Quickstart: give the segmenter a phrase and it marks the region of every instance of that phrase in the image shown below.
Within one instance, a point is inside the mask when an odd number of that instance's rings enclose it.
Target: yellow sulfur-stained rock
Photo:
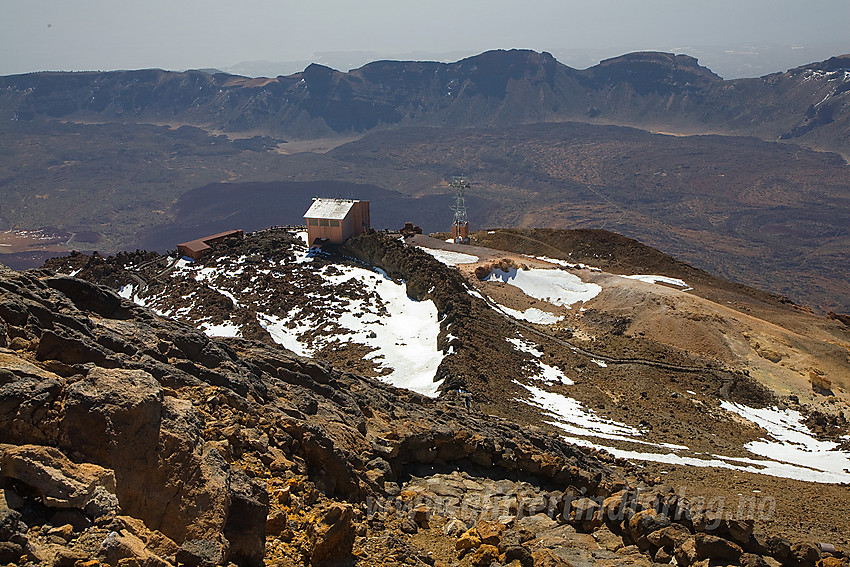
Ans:
[[[482,541],[480,536],[475,528],[471,528],[462,534],[455,543],[455,549],[459,551],[470,549],[476,549],[482,545]]]
[[[498,547],[492,545],[484,544],[479,547],[476,550],[473,554],[470,560],[473,566],[480,567],[488,566],[493,562],[498,560],[499,556],[499,551]]]

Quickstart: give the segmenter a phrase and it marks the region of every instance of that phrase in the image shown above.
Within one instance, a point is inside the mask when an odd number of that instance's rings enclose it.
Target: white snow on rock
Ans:
[[[542,381],[546,383],[557,383],[567,385],[572,385],[575,383],[563,373],[560,369],[546,364],[538,360],[535,360],[535,368],[529,378]],[[517,350],[530,354],[536,359],[541,357],[545,354],[536,348],[528,342],[520,338],[510,338],[506,340],[513,345]]]
[[[780,410],[776,408],[753,408],[723,400],[721,407],[742,417],[766,430],[770,438],[750,442],[744,446],[753,454],[783,463],[811,469],[815,477],[820,472],[843,479],[835,482],[850,482],[850,453],[839,450],[836,442],[818,440],[803,422],[803,415],[791,409]]]
[[[478,262],[479,258],[473,255],[452,251],[434,249],[420,246],[419,249],[429,254],[446,265],[453,266],[460,264],[466,264]]]
[[[761,458],[733,457],[713,454],[689,453],[689,447],[669,444],[648,444],[676,451],[658,452],[629,450],[598,443],[587,438],[591,437],[641,443],[624,435],[613,437],[604,432],[594,432],[593,428],[576,426],[578,411],[573,402],[566,402],[553,393],[538,394],[532,387],[526,386],[533,394],[532,402],[548,411],[555,421],[549,422],[568,433],[564,437],[567,441],[583,446],[604,450],[619,458],[698,467],[713,467],[818,483],[850,483],[850,454],[844,451],[837,450],[837,443],[818,441],[801,421],[803,416],[796,411],[771,408],[757,409],[724,401],[720,406],[765,429],[771,438],[747,443],[744,447]]]
[[[476,289],[469,287],[467,287],[467,293],[472,296],[480,299],[486,301],[486,300],[483,295],[476,290]]]
[[[517,287],[527,295],[550,303],[568,308],[579,301],[585,302],[595,297],[602,291],[602,287],[597,284],[583,282],[578,276],[559,269],[530,269],[526,270],[513,268],[506,272],[499,269],[493,270],[486,281],[500,281]]]
[[[531,256],[531,257],[550,263],[570,268],[577,268],[579,264],[569,262],[565,260],[553,258],[545,256]]]
[[[576,268],[581,269],[585,269],[594,272],[601,273],[602,269],[598,267],[592,266],[582,263],[573,263],[565,260],[543,256],[531,256],[534,258],[550,263],[574,269]]]
[[[531,385],[522,385],[531,395],[528,401],[532,404],[542,409],[550,418],[549,423],[553,424],[571,434],[634,442],[633,438],[642,435],[638,429],[619,422],[603,418],[588,410],[578,400],[556,393],[547,391]]]
[[[739,458],[717,455],[691,456],[670,452],[666,453],[646,452],[626,450],[594,443],[585,439],[563,436],[567,441],[584,446],[604,450],[619,458],[698,467],[714,467],[810,482],[823,483],[850,483],[850,473],[838,473],[820,470],[813,468],[788,464],[770,460]]]
[[[561,370],[557,368],[538,361],[538,365],[540,366],[540,373],[536,378],[544,382],[555,383],[560,383],[566,385],[573,385],[574,383],[572,380],[565,376]]]
[[[531,323],[551,325],[560,321],[565,317],[556,315],[536,308],[529,308],[524,311],[513,309],[500,304],[496,304],[503,312],[513,318]]]
[[[818,440],[804,424],[802,414],[793,410],[772,408],[752,408],[726,401],[721,403],[721,407],[762,428],[768,433],[768,437],[747,443],[745,447],[754,457],[734,457],[693,452],[687,446],[664,443],[654,443],[641,439],[642,431],[632,426],[602,417],[583,407],[581,402],[567,396],[544,389],[550,383],[542,369],[530,378],[544,382],[541,386],[517,383],[528,391],[528,396],[516,399],[541,409],[545,421],[563,430],[567,441],[583,446],[604,450],[619,458],[698,467],[714,467],[819,483],[850,483],[850,452],[840,450],[838,443]],[[542,356],[542,352],[526,341],[514,338],[509,340],[517,349],[537,357]],[[605,440],[649,446],[654,449],[644,450],[623,449],[621,445],[611,446]],[[594,363],[605,366],[604,362],[593,359]]]
[[[201,323],[200,328],[205,334],[211,337],[241,337],[241,327],[231,322],[224,322],[220,324]]]
[[[596,359],[591,359],[591,362],[599,366],[604,368],[608,366],[607,365],[604,361]]]
[[[440,382],[433,382],[437,369],[445,354],[437,348],[437,339],[440,329],[436,305],[431,300],[417,301],[407,297],[405,282],[395,282],[379,270],[336,264],[317,269],[311,267],[312,259],[306,247],[294,247],[295,258],[278,265],[271,264],[265,269],[257,269],[251,281],[256,282],[259,277],[287,278],[295,264],[309,271],[311,278],[319,280],[319,287],[303,294],[309,309],[296,306],[277,313],[260,299],[251,298],[252,286],[233,285],[245,276],[246,258],[220,258],[200,264],[184,259],[178,260],[172,272],[172,277],[193,281],[228,298],[236,309],[245,306],[256,311],[258,322],[277,343],[300,356],[311,356],[324,347],[350,343],[361,344],[374,349],[364,357],[374,361],[380,379],[397,387],[407,388],[432,397],[437,395]],[[186,315],[190,310],[198,311],[193,300],[173,313],[161,307],[163,298],[156,296],[139,297],[135,288],[129,284],[121,289],[120,295],[151,308],[159,315],[168,316]],[[228,321],[215,323],[210,318],[194,315],[192,323],[208,335],[226,337],[241,336],[241,328],[235,323]],[[344,287],[347,291],[338,294],[338,286]]]
[[[638,280],[643,282],[652,284],[663,283],[674,286],[683,288],[682,292],[694,289],[681,279],[658,275],[624,275],[623,278]]]
[[[508,338],[507,341],[513,345],[518,350],[530,354],[536,358],[542,357],[545,354],[539,350],[527,341],[521,338]]]
[[[274,315],[263,313],[257,313],[258,322],[271,336],[274,341],[299,356],[312,356],[312,351],[306,343],[302,342],[299,338],[302,334],[310,330],[312,326],[309,322],[304,319],[299,319],[298,314],[301,310],[296,307],[283,317],[279,317]]]
[[[277,343],[302,356],[312,356],[318,348],[332,342],[351,342],[375,348],[365,358],[376,362],[379,368],[387,371],[380,379],[397,387],[407,388],[427,396],[436,397],[441,383],[433,381],[444,354],[436,348],[439,326],[437,309],[432,300],[414,301],[407,296],[405,284],[395,282],[379,271],[347,266],[334,266],[337,273],[321,275],[329,284],[336,285],[355,283],[366,292],[375,292],[383,305],[378,306],[361,300],[348,300],[346,308],[338,313],[331,309],[322,314],[321,321],[311,320],[302,315],[297,308],[284,315],[267,313],[258,313],[258,320]],[[312,349],[299,338],[306,332],[327,324],[337,325],[342,330],[316,340]],[[385,314],[378,313],[380,308],[387,309]]]

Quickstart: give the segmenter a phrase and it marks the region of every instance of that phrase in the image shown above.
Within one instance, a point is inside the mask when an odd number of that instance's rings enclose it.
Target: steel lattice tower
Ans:
[[[454,211],[454,216],[452,230],[452,235],[455,242],[468,242],[468,228],[469,226],[465,201],[465,190],[469,188],[470,184],[466,177],[458,176],[452,178],[450,186],[455,189],[455,205],[450,208]]]

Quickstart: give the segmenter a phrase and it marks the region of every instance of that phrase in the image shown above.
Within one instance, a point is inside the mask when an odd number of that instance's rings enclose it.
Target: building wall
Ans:
[[[316,239],[327,238],[329,242],[337,244],[343,243],[348,237],[343,231],[343,226],[344,221],[337,221],[325,219],[306,219],[307,223],[308,238],[308,242],[311,246]],[[334,222],[338,226],[331,226]],[[323,225],[327,222],[327,226]],[[315,221],[316,224],[311,224]]]
[[[177,248],[178,250],[178,254],[182,257],[184,256],[192,259],[196,261],[200,260],[204,252],[209,249],[208,247],[200,246],[193,243],[188,243],[186,244],[179,244]]]
[[[452,230],[452,238],[454,242],[459,243],[469,243],[469,227],[467,222],[465,225],[453,225]]]
[[[329,242],[336,244],[344,243],[349,238],[366,232],[370,227],[369,201],[354,201],[348,213],[343,219],[337,221],[329,219],[311,218],[305,218],[308,235],[308,243],[312,244],[316,239],[327,238]]]
[[[370,218],[369,201],[357,201],[352,208],[353,235],[358,235],[368,231],[370,227]]]

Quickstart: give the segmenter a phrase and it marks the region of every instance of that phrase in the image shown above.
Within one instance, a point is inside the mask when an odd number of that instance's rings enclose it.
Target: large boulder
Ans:
[[[91,367],[84,378],[71,381],[19,362],[0,381],[0,403],[10,439],[20,441],[30,438],[56,446],[4,445],[0,451],[0,468],[4,477],[13,478],[34,488],[48,507],[82,509],[93,518],[116,511],[141,519],[149,528],[159,531],[175,541],[233,539],[224,545],[228,560],[247,565],[259,564],[264,554],[265,522],[268,505],[264,488],[232,467],[202,437],[204,423],[190,401],[166,395],[159,381],[143,370]]]
[[[309,551],[311,565],[328,565],[340,563],[351,558],[351,554],[355,536],[353,507],[349,504],[337,503],[332,503],[324,509],[319,511],[317,515],[309,525],[307,537],[310,542]]]
[[[56,448],[32,445],[17,446],[13,445],[0,445],[0,474],[3,478],[14,479],[34,489],[46,506],[53,508],[73,508],[85,510],[93,516],[118,511],[118,501],[115,495],[115,479],[112,471],[90,463],[76,464]]]
[[[636,513],[629,519],[628,526],[631,537],[637,542],[644,540],[647,536],[656,531],[670,526],[671,522],[668,517],[652,509],[642,510]]]
[[[124,512],[145,521],[149,527],[160,531],[176,541],[214,539],[217,534],[230,535],[239,541],[230,542],[230,551],[244,563],[259,563],[263,554],[267,500],[264,490],[228,465],[215,450],[206,449],[202,434],[203,422],[190,402],[163,394],[161,385],[147,371],[93,368],[85,379],[70,386],[66,395],[65,416],[61,424],[62,442],[96,462],[109,463],[115,471],[118,497]]]
[[[126,316],[128,311],[122,308],[121,298],[113,291],[80,279],[63,276],[55,276],[42,279],[47,286],[61,292],[73,302],[80,310],[92,312],[104,317]]]
[[[703,533],[698,533],[695,537],[695,543],[697,559],[708,559],[737,562],[744,551],[735,543],[719,537]]]

